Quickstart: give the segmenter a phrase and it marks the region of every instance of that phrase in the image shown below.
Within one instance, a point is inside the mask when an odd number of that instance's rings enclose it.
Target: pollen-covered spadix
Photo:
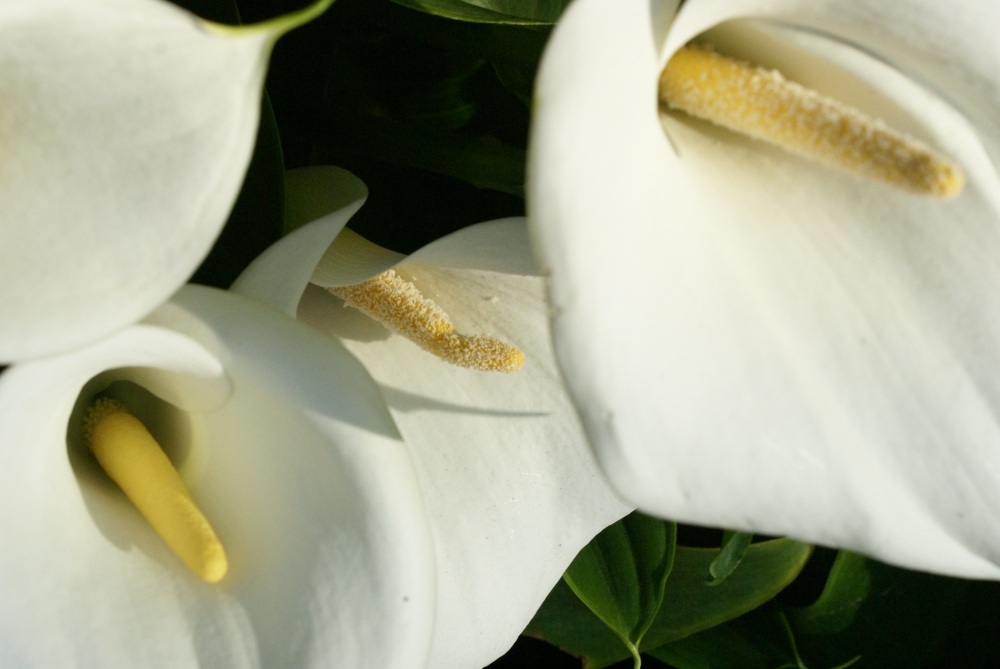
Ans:
[[[991,31],[1000,19],[1000,5],[983,0],[950,5],[922,0],[688,0],[680,7],[669,1],[576,0],[567,10],[548,45],[537,80],[527,192],[529,216],[543,267],[549,271],[555,345],[560,364],[601,464],[619,492],[647,512],[680,521],[777,534],[855,550],[903,566],[964,576],[1000,578],[1000,250],[1000,181],[994,167],[1000,154],[1000,52]],[[762,66],[903,131],[962,167],[965,191],[949,200],[927,198],[806,159],[708,123],[658,107],[658,79],[672,56],[695,38],[716,45],[720,53]]]
[[[410,459],[378,391],[363,367],[336,342],[253,300],[214,289],[186,287],[145,321],[74,352],[12,366],[0,376],[0,534],[0,655],[26,667],[296,667],[318,669],[337,666],[409,669],[425,665],[434,621],[434,558],[426,515]],[[229,572],[212,586],[197,579],[88,452],[75,404],[84,409],[104,394],[121,397],[175,462],[177,474],[225,547]],[[150,485],[150,476],[126,484]]]
[[[505,652],[514,642],[577,553],[599,531],[628,512],[599,473],[554,363],[543,286],[532,256],[524,220],[512,218],[475,225],[438,240],[406,257],[351,235],[339,238],[347,207],[331,213],[316,211],[317,221],[283,238],[242,275],[234,287],[281,307],[294,302],[299,320],[338,340],[360,360],[375,379],[414,461],[434,539],[437,570],[437,612],[428,668],[484,667]],[[490,374],[450,365],[352,308],[323,288],[356,284],[392,269],[436,303],[459,331],[488,333],[516,345],[524,354],[524,367],[513,374]],[[302,170],[344,181],[345,172],[328,167]],[[324,260],[307,289],[302,269],[315,267],[323,255]],[[355,256],[342,253],[347,249],[362,249]]]
[[[366,315],[378,321],[395,333],[400,335],[451,364],[482,371],[516,372],[524,365],[524,354],[515,347],[487,335],[465,335],[458,333],[448,316],[437,304],[423,296],[413,284],[397,276],[394,270],[389,270],[359,284],[327,289],[332,293]]]
[[[83,439],[104,470],[119,486],[167,545],[198,577],[209,583],[216,583],[224,577],[228,568],[225,552],[213,528],[195,502],[169,459],[144,424],[119,401],[108,398],[100,398],[92,404],[85,417],[82,426]]]
[[[669,107],[772,144],[797,154],[920,194],[944,198],[954,197],[961,193],[965,180],[961,169],[922,143],[886,125],[883,121],[785,78],[777,71],[758,67],[723,55],[706,46],[684,46],[671,57],[659,78],[659,97]]]

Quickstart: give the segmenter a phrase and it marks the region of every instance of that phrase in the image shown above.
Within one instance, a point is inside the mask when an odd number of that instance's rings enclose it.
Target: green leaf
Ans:
[[[767,611],[762,607],[739,618],[649,651],[650,655],[678,669],[772,669],[794,663],[794,657],[786,645],[780,642],[773,625],[774,611]]]
[[[704,575],[708,572],[709,566],[721,553],[720,549],[684,548],[678,555],[664,598],[665,603],[646,636],[644,647],[650,649],[714,626],[743,614],[770,600],[795,579],[809,558],[812,546],[789,539],[780,539],[750,545],[739,567],[719,586],[706,585]]]
[[[526,154],[524,150],[506,145],[495,138],[486,136],[472,136],[423,130],[390,120],[367,118],[363,124],[346,121],[331,123],[331,131],[328,138],[336,144],[339,150],[395,164],[422,169],[462,180],[481,188],[487,188],[523,197]]]
[[[430,14],[456,20],[479,23],[493,23],[517,25],[550,25],[556,22],[570,0],[394,0],[397,4]]]
[[[642,638],[659,610],[663,600],[665,583],[672,568],[676,546],[676,525],[634,512],[604,530],[579,553],[563,576],[575,595],[622,640],[638,667],[640,663],[638,648]]]
[[[680,669],[811,669],[798,651],[795,635],[781,607],[773,602],[742,617],[651,651],[651,655]],[[855,656],[830,669],[847,669],[860,661],[860,656]]]
[[[738,570],[719,586],[711,587],[705,583],[705,573],[722,550],[677,547],[672,570],[664,590],[663,605],[641,642],[640,651],[645,652],[664,644],[696,633],[737,617],[769,601],[798,575],[811,553],[811,546],[788,539],[778,539],[750,545]],[[585,658],[586,669],[599,669],[629,657],[618,638],[574,595],[568,586],[561,582],[552,591],[526,630],[527,634],[544,639],[568,652]]]
[[[497,61],[492,63],[493,67],[498,79],[504,87],[516,96],[526,107],[530,108],[533,91],[534,77],[533,73],[526,73],[522,68],[502,62]]]
[[[567,652],[584,658],[584,668],[589,669],[600,669],[631,656],[620,640],[576,595],[562,578],[550,593],[524,632],[528,635],[545,640]]]
[[[986,585],[895,568],[842,551],[836,560],[820,597],[810,606],[798,608],[772,604],[717,627],[655,649],[650,654],[680,669],[775,669],[781,667],[823,669],[852,666],[856,669],[915,669],[948,666],[997,666],[995,651],[989,658],[961,646],[962,657],[974,660],[970,663],[953,661],[948,653],[959,647],[947,641],[956,631],[959,636],[970,623],[964,608],[970,591],[977,592]],[[996,594],[1000,589],[989,583],[993,593],[991,608],[995,608]]]
[[[811,667],[831,667],[839,665],[858,655],[862,658],[854,667],[858,669],[915,669],[954,665],[939,656],[949,637],[964,627],[963,607],[971,590],[984,584],[901,569],[842,552],[819,600],[811,606],[801,609],[787,609],[786,614],[802,655]]]
[[[821,595],[814,604],[804,608],[788,610],[788,619],[798,633],[814,635],[836,634],[848,628],[871,591],[871,578],[867,559],[857,554],[842,550],[838,554]]]
[[[777,615],[779,622],[788,642],[788,644],[793,656],[793,661],[787,664],[792,669],[809,669],[799,652],[794,631],[788,621],[787,617],[783,611],[779,611]],[[862,655],[855,655],[855,656],[830,669],[846,669],[858,663]]]
[[[395,37],[402,35],[419,42],[441,48],[451,52],[481,57],[489,60],[512,63],[523,69],[533,79],[552,28],[548,26],[459,22],[446,20],[426,13],[411,11],[395,3],[388,13]]]
[[[707,584],[711,586],[716,586],[724,582],[740,563],[751,543],[753,533],[726,531],[724,534],[721,551],[709,566],[710,579]]]
[[[568,5],[571,0],[465,0],[465,2],[502,14],[549,23],[555,23]]]

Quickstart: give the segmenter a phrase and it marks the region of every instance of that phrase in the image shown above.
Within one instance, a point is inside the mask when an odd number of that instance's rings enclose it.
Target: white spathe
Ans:
[[[256,138],[263,77],[272,43],[292,25],[282,19],[257,28],[222,29],[161,0],[10,0],[0,5],[0,209],[0,363],[49,355],[91,342],[144,317],[179,288],[206,255],[228,215],[240,187]]]
[[[1000,19],[1000,4],[979,0],[943,4],[922,0],[688,0],[673,19],[677,3],[665,0],[576,0],[556,29],[540,68],[529,158],[529,220],[549,282],[557,357],[601,464],[620,493],[649,513],[687,522],[779,534],[858,551],[902,566],[962,576],[1000,578],[1000,183],[992,163],[1000,157],[1000,48],[990,32]],[[664,114],[657,104],[658,71],[679,46],[710,29],[709,39],[724,51],[785,72],[789,77],[878,116],[924,140],[961,165],[970,182],[955,201],[934,201],[813,163],[679,114]]]
[[[73,352],[13,366],[0,377],[0,534],[0,666],[32,668],[202,667],[266,669],[273,667],[423,667],[428,653],[434,617],[434,553],[425,512],[410,459],[378,391],[363,367],[338,343],[258,302],[216,289],[187,286],[145,321]],[[79,420],[89,399],[106,388],[124,398],[162,443],[227,550],[231,570],[219,585],[207,585],[187,570],[80,445]]]
[[[576,554],[595,534],[631,510],[609,488],[596,464],[557,369],[551,347],[543,279],[537,275],[523,219],[505,219],[468,227],[406,256],[376,246],[343,227],[364,200],[363,185],[348,186],[353,177],[338,168],[324,167],[291,171],[286,182],[291,227],[329,211],[326,216],[291,233],[264,253],[234,285],[233,290],[263,297],[304,322],[338,340],[360,360],[375,379],[414,462],[433,537],[437,568],[437,612],[428,668],[484,667],[511,646]],[[527,361],[520,371],[510,374],[482,372],[451,366],[349,307],[319,286],[352,285],[393,267],[445,310],[462,333],[496,336],[521,348]],[[327,195],[333,191],[357,193],[357,200],[349,204]]]

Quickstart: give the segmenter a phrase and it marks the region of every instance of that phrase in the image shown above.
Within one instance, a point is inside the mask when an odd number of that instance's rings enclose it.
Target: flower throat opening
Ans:
[[[209,583],[216,583],[224,577],[228,569],[226,554],[213,529],[192,498],[176,470],[146,426],[119,401],[108,398],[99,398],[90,405],[82,421],[81,430],[84,443],[92,452],[104,471],[116,483],[174,553],[200,578]]]
[[[793,153],[913,192],[939,198],[950,198],[961,194],[966,178],[959,167],[917,140],[893,129],[880,120],[784,78],[779,72],[758,67],[722,55],[704,46],[684,46],[670,59],[659,78],[659,98],[668,106],[736,132],[773,144]]]

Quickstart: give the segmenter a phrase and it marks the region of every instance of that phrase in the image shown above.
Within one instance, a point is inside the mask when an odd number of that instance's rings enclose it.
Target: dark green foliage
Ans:
[[[843,551],[832,568],[825,588],[817,600],[807,607],[791,607],[772,603],[741,618],[653,650],[650,654],[680,669],[774,669],[785,666],[827,669],[843,666],[855,660],[854,668],[883,669],[996,666],[1000,656],[997,640],[1000,588],[997,584],[947,578],[895,568]]]
[[[460,23],[400,7],[389,0],[338,0],[326,15],[280,39],[272,59],[257,145],[241,194],[217,243],[192,281],[226,288],[250,261],[280,236],[283,207],[283,169],[314,164],[335,164],[351,170],[366,182],[372,195],[350,226],[375,242],[407,253],[452,231],[480,221],[524,214],[523,191],[528,119],[527,97],[549,31],[543,29]],[[263,0],[233,4],[232,0],[185,0],[181,5],[205,18],[224,23],[259,22],[305,6],[307,0]]]
[[[786,539],[778,539],[749,546],[739,566],[719,585],[711,586],[706,583],[709,567],[721,552],[720,548],[695,548],[678,546],[666,581],[661,604],[639,645],[642,652],[685,637],[735,618],[769,601],[795,578],[805,564],[811,552],[811,546]],[[598,669],[627,658],[629,650],[615,633],[564,583],[559,583],[554,589],[527,628],[526,633],[549,641],[569,652],[586,658],[587,668]],[[601,554],[610,553],[631,535],[621,520],[595,539]],[[630,593],[642,590],[630,587],[633,574],[603,577],[606,582],[623,581],[625,586],[606,590]],[[632,600],[619,605],[622,610],[642,610],[636,604],[641,598],[626,594]],[[615,562],[628,564],[628,559],[604,560],[605,566]],[[641,620],[643,615],[633,614],[630,620]],[[594,553],[594,543],[585,552]],[[606,609],[613,607],[606,602],[601,605]],[[641,542],[630,538],[629,545]],[[590,563],[599,562],[591,556]]]
[[[544,25],[554,23],[568,4],[570,0],[394,0],[398,4],[441,17],[462,21],[484,23],[493,23],[513,25]]]
[[[637,659],[640,643],[659,611],[663,600],[665,584],[673,566],[676,547],[676,526],[635,512],[603,531],[580,552],[565,573],[564,581],[596,616],[619,637],[628,651]]]

